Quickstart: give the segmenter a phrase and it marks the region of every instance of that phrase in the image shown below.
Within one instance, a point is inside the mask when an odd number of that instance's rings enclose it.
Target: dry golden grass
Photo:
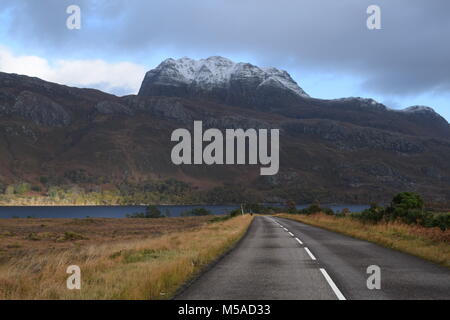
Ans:
[[[29,250],[46,252],[54,250],[69,248],[76,246],[96,245],[105,242],[140,239],[159,236],[166,233],[189,230],[203,225],[209,221],[212,217],[188,217],[153,219],[109,219],[105,218],[65,219],[0,219],[0,262],[19,254],[26,254]]]
[[[280,214],[278,216],[298,221],[315,226],[321,227],[328,230],[334,231],[357,238],[369,241],[432,261],[450,268],[450,230],[443,232],[438,228],[427,228],[409,225],[397,222],[374,224],[365,224],[356,220],[346,217],[337,217],[323,214],[305,215]]]
[[[221,222],[209,223],[207,218],[172,218],[167,221],[178,225],[177,219],[185,222],[193,220],[201,221],[200,225],[183,230],[180,226],[168,232],[163,228],[155,235],[148,237],[139,236],[131,239],[122,238],[114,241],[73,240],[64,246],[47,250],[30,246],[25,249],[21,247],[17,248],[16,254],[9,254],[0,264],[0,299],[166,299],[171,297],[182,284],[228,249],[244,234],[252,219],[248,214]],[[66,270],[69,265],[77,265],[81,268],[82,290],[67,290],[66,285],[67,276]],[[124,223],[161,224],[163,219],[121,219]],[[47,240],[31,240],[26,241],[42,242]]]

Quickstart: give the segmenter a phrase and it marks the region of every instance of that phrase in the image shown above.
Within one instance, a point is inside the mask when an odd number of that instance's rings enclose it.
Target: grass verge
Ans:
[[[277,216],[302,222],[311,225],[320,227],[328,230],[337,232],[360,239],[370,241],[386,247],[394,249],[429,260],[444,266],[450,268],[450,230],[442,231],[438,228],[427,228],[419,226],[415,226],[402,223],[394,222],[374,224],[366,224],[348,217],[338,217],[322,214],[305,215],[283,214]]]
[[[176,231],[146,239],[123,240],[82,246],[75,244],[70,247],[66,247],[44,252],[28,250],[23,254],[18,254],[0,263],[0,300],[5,299],[169,299],[180,286],[231,247],[242,237],[250,224],[253,217],[246,215],[223,221],[203,224],[197,228],[185,231]],[[67,290],[66,281],[69,276],[65,271],[69,265],[78,265],[81,269],[81,290]]]

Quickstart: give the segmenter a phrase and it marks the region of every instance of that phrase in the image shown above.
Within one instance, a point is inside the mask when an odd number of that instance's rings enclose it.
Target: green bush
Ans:
[[[420,195],[410,192],[403,192],[396,195],[391,202],[390,206],[386,208],[385,213],[385,219],[393,221],[398,220],[408,224],[415,224],[426,225],[431,216],[428,212],[424,211],[424,202]]]
[[[402,221],[409,223],[415,223],[419,218],[420,220],[420,215],[417,210],[422,210],[424,205],[423,199],[418,195],[414,193],[408,192],[403,192],[396,195],[391,202],[391,204],[386,210],[387,217],[391,220],[395,220],[399,219]]]
[[[365,223],[377,223],[381,221],[385,218],[385,211],[383,208],[376,206],[371,206],[370,208],[365,210],[359,214],[352,214],[351,217],[356,218],[360,220]]]
[[[424,209],[424,201],[419,195],[408,192],[404,192],[396,195],[393,199],[390,206],[383,208],[375,204],[371,204],[371,207],[360,213],[353,213],[349,216],[354,219],[357,219],[365,223],[377,223],[383,221],[400,221],[404,223],[420,225],[426,227],[437,227],[444,231],[450,228],[450,213],[434,214],[425,210]]]
[[[443,213],[441,214],[436,214],[431,220],[430,226],[433,227],[438,227],[443,231],[450,229],[450,213]]]
[[[425,226],[429,224],[429,220],[432,219],[432,214],[429,212],[425,211],[421,209],[409,209],[411,210],[407,210],[400,219],[400,220],[408,224],[417,224]]]
[[[404,192],[397,194],[393,199],[391,203],[391,207],[396,208],[401,208],[406,210],[411,209],[422,209],[424,205],[424,202],[422,198],[418,195],[414,193],[408,192]]]

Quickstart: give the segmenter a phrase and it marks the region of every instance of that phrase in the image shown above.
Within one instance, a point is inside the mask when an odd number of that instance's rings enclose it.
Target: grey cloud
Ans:
[[[118,55],[125,54],[143,56],[153,50],[174,50],[182,55],[250,55],[263,64],[302,70],[351,73],[365,79],[364,85],[366,89],[379,93],[398,95],[418,94],[429,91],[450,92],[450,9],[450,0],[423,1],[419,0],[289,0],[276,1],[262,0],[207,0],[185,1],[164,0],[158,1],[124,0],[93,1],[83,0],[43,0],[39,1],[19,0],[2,0],[2,8],[14,8],[11,34],[35,44],[43,44],[50,50],[61,52],[78,47],[93,54],[106,51]],[[79,4],[83,11],[84,24],[81,32],[73,33],[65,28],[65,8],[70,4]],[[370,31],[366,28],[366,8],[371,4],[379,4],[382,10],[382,30]]]

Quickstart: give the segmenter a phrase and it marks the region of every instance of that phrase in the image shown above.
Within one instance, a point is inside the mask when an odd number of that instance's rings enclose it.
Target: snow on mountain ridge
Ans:
[[[217,56],[213,56],[206,59],[196,60],[185,57],[177,60],[170,58],[162,62],[155,70],[164,72],[167,77],[176,81],[180,81],[189,84],[194,84],[206,89],[218,86],[223,87],[228,85],[231,79],[239,77],[260,79],[260,85],[270,82],[289,90],[303,97],[310,97],[297,84],[286,71],[282,71],[272,67],[268,68],[260,68],[248,63],[236,63],[226,58]]]
[[[426,113],[431,113],[435,114],[436,113],[434,109],[430,107],[426,106],[413,106],[400,110],[402,112],[406,112],[411,113],[415,112]]]

